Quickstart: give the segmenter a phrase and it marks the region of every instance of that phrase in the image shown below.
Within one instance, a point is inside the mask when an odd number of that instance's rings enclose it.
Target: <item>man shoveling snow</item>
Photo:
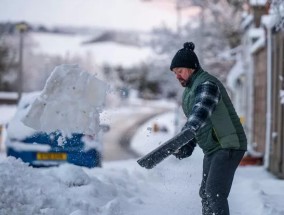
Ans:
[[[229,210],[228,199],[232,184],[235,172],[247,148],[247,139],[243,127],[224,86],[217,78],[203,70],[194,51],[195,45],[191,42],[186,42],[183,48],[176,53],[171,63],[170,69],[176,76],[181,85],[185,88],[182,100],[182,107],[187,120],[181,132],[149,154],[138,160],[138,163],[142,166],[149,169],[153,167],[169,155],[173,154],[179,159],[190,157],[197,143],[204,152],[203,167],[203,176],[200,191],[200,196],[202,199],[202,215],[229,215]]]

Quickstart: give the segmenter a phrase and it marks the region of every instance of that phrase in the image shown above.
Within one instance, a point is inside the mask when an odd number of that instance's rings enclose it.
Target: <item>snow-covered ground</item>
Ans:
[[[35,169],[30,167],[18,160],[1,155],[0,168],[0,215],[36,214],[89,215],[93,214],[112,215],[184,215],[189,214],[196,215],[201,214],[201,205],[198,193],[201,178],[202,158],[202,150],[196,149],[192,157],[179,161],[172,156],[150,171],[143,169],[133,160],[103,163],[103,168],[88,169],[67,164],[58,167],[43,169]],[[282,202],[283,198],[284,182],[273,177],[261,167],[240,167],[237,171],[230,197],[231,214],[248,215],[283,215],[284,209]],[[140,127],[132,141],[132,146],[142,153],[151,150],[151,145],[156,148],[157,140],[164,135],[170,135],[163,131],[153,132],[151,125],[155,124],[166,126],[170,133],[174,130],[173,125],[174,112],[154,118]]]
[[[58,167],[46,168],[33,168],[19,160],[0,154],[0,215],[7,215],[107,215],[188,215],[186,214],[197,215],[201,214],[201,205],[198,191],[200,186],[202,171],[202,152],[198,147],[191,157],[180,161],[172,156],[151,170],[142,169],[134,159],[121,161],[103,162],[103,168],[89,169],[69,164],[65,164]],[[240,167],[237,171],[229,200],[231,208],[231,214],[246,215],[283,215],[284,181],[276,179],[262,167]],[[88,89],[88,84],[82,85],[81,76],[86,73],[76,72],[78,78],[65,79],[58,85],[57,81],[48,81],[46,86],[42,93],[42,97],[38,97],[39,101],[43,100],[50,117],[56,120],[56,113],[73,110],[76,114],[80,108],[85,107],[85,112],[92,112],[88,105],[92,100],[92,96],[86,102],[86,96],[81,100],[76,96]],[[131,147],[142,155],[150,151],[164,141],[173,136],[175,132],[176,112],[172,111],[155,117],[139,127],[131,140]],[[122,107],[122,111],[131,113],[134,109],[144,111],[146,102],[136,99],[131,99],[132,105]],[[172,102],[158,101],[152,105],[158,107],[174,107]],[[13,111],[13,107],[9,108],[5,107],[1,108],[1,114],[9,116]],[[58,129],[70,130],[73,125],[66,122]],[[60,80],[61,75],[54,72],[49,80]],[[85,117],[77,114],[80,119],[74,123],[84,122],[87,126],[89,121],[80,121]],[[44,112],[33,111],[39,113],[32,118],[40,119]],[[111,112],[103,117],[110,120],[114,120]],[[78,101],[68,105],[68,101],[76,97]],[[58,67],[73,71],[73,67]],[[87,114],[93,121],[97,117]],[[72,94],[68,93],[71,89],[75,90]],[[78,92],[74,86],[80,86]],[[88,91],[97,93],[96,89]],[[46,99],[51,97],[56,99],[52,100]],[[62,103],[62,105],[48,105]],[[76,84],[71,80],[77,80]],[[50,125],[55,123],[51,120]]]
[[[35,45],[32,50],[36,53],[47,54],[53,56],[60,56],[64,57],[68,55],[71,56],[80,56],[84,57],[88,59],[94,63],[94,65],[103,65],[107,63],[108,65],[115,66],[131,67],[132,66],[139,63],[145,62],[152,57],[154,57],[153,51],[149,48],[145,47],[141,47],[129,46],[112,42],[103,42],[95,44],[84,44],[82,43],[90,39],[90,36],[75,35],[64,35],[48,33],[29,33]]]

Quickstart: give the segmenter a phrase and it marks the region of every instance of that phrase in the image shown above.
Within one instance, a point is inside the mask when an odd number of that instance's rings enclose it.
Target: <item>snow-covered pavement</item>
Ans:
[[[136,160],[131,159],[122,161],[105,162],[102,168],[88,169],[67,164],[56,168],[36,169],[29,167],[17,159],[1,157],[0,165],[0,214],[7,215],[53,214],[72,215],[195,215],[201,214],[201,204],[198,194],[201,178],[202,152],[197,148],[192,156],[180,161],[171,156],[152,170],[146,170],[137,165]],[[283,199],[284,181],[276,179],[261,167],[240,167],[237,171],[230,198],[231,215],[284,215]],[[140,128],[132,140],[132,144],[141,152],[141,148],[146,146],[145,152],[157,146],[157,139],[165,138],[173,129],[173,113],[162,115],[153,119]],[[149,127],[155,123],[165,126],[169,129],[169,133],[161,132],[155,132]]]

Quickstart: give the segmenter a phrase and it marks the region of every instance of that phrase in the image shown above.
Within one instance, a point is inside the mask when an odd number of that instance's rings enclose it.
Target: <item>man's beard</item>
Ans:
[[[187,87],[186,86],[187,81],[183,79],[178,79],[178,80],[183,87]]]

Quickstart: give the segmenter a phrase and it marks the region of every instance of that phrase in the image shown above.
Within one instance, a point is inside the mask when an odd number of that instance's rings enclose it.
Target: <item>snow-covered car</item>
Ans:
[[[48,133],[37,131],[23,124],[21,120],[28,110],[30,106],[39,94],[38,91],[34,93],[28,93],[23,95],[21,101],[20,101],[15,115],[7,125],[7,137],[5,141],[7,156],[13,156],[20,159],[24,162],[26,162],[35,167],[52,166],[56,166],[66,162],[81,166],[92,168],[93,167],[101,167],[102,158],[101,154],[102,150],[102,145],[101,141],[102,137],[102,132],[106,131],[109,129],[108,125],[102,125],[102,128],[98,134],[92,136],[79,133],[73,133],[68,136],[64,137],[60,131],[56,131]]]

